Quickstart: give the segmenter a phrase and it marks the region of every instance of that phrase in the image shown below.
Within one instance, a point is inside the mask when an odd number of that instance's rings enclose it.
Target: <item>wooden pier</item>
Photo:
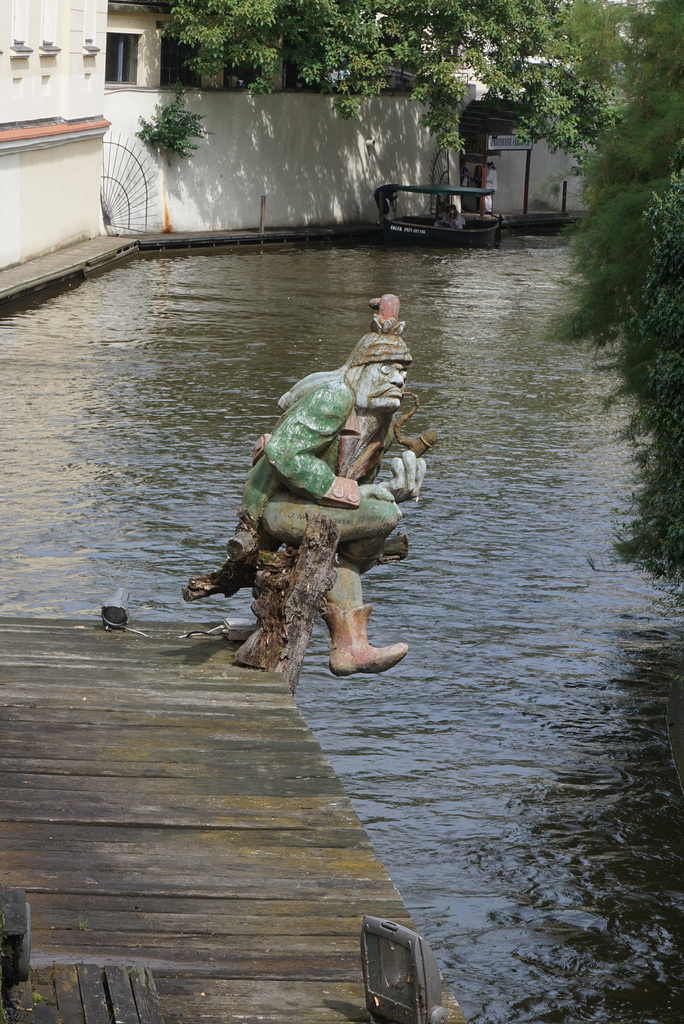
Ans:
[[[106,632],[93,624],[0,618],[0,884],[25,888],[32,913],[32,966],[44,973],[56,965],[117,965],[154,974],[164,1022],[182,1024],[301,1024],[369,1020],[364,1004],[358,942],[364,912],[412,924],[397,890],[378,860],[345,792],[279,676],[234,668],[228,643],[214,637],[179,638],[187,627],[167,624],[140,627],[148,636]],[[465,1021],[458,1005],[445,988],[451,1023]]]

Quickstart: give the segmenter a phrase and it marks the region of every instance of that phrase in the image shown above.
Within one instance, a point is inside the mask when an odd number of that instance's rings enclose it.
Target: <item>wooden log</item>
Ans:
[[[191,578],[182,592],[185,601],[190,602],[219,594],[231,596],[241,589],[253,587],[258,570],[276,571],[280,566],[271,552],[260,552],[256,525],[249,514],[242,505],[238,511],[240,523],[236,532],[226,543],[228,557],[220,568]],[[403,533],[398,533],[387,541],[377,564],[390,564],[405,559],[408,555],[408,536]],[[292,568],[293,558],[281,568]]]
[[[226,545],[228,557],[221,568],[192,578],[182,590],[184,601],[189,602],[217,594],[231,596],[241,589],[253,586],[257,570],[259,557],[259,543],[255,524],[245,507],[241,506],[238,510],[239,525],[233,537],[229,539]]]
[[[334,566],[340,533],[323,511],[313,510],[307,513],[307,527],[300,547],[296,550],[290,547],[278,552],[260,551],[256,527],[245,507],[238,511],[240,527],[226,545],[228,558],[220,569],[192,578],[183,590],[184,600],[192,601],[217,594],[230,596],[245,587],[252,587],[255,599],[252,609],[257,618],[258,628],[237,651],[234,663],[247,667],[277,672],[284,676],[293,695],[296,688],[315,619],[321,610],[325,595],[335,582]],[[405,559],[408,553],[408,537],[401,532],[387,542],[377,564],[389,564]]]
[[[258,630],[239,648],[235,658],[236,664],[282,673],[294,694],[316,616],[320,611],[325,595],[335,583],[335,559],[340,533],[332,521],[320,511],[307,512],[307,527],[298,551],[272,556],[271,563],[257,572],[254,586],[255,598],[252,608],[258,622]]]

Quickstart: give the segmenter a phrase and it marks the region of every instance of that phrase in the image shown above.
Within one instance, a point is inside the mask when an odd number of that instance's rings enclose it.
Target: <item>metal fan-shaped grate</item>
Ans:
[[[449,150],[438,147],[435,151],[430,171],[430,184],[434,185],[449,184]]]
[[[112,137],[103,139],[103,155],[101,185],[101,202],[103,218],[107,234],[113,235],[142,233],[148,230],[148,224],[152,215],[155,197],[154,174],[143,151],[137,147],[133,149],[129,139],[124,143],[120,137],[115,141]]]
[[[449,184],[449,150],[438,147],[435,151],[430,169],[429,182],[432,185]],[[422,212],[426,214],[434,215],[436,211],[436,197],[431,195]]]

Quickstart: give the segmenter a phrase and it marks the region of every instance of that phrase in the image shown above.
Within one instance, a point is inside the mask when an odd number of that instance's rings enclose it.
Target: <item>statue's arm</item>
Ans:
[[[264,449],[264,455],[275,473],[286,487],[296,493],[324,505],[351,507],[357,507],[360,499],[357,482],[338,477],[322,457],[341,431],[353,407],[353,395],[346,385],[339,383],[319,388],[301,400],[276,429]]]

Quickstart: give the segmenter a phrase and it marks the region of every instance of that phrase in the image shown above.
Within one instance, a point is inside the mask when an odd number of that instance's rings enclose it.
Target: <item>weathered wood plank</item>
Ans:
[[[15,793],[8,789],[2,796],[3,817],[11,821],[77,823],[88,821],[99,824],[111,824],[125,828],[131,824],[210,829],[249,828],[257,829],[292,828],[348,827],[355,824],[355,815],[342,801],[338,803],[315,796],[303,799],[293,797],[223,796],[189,795],[184,802],[168,806],[136,805],[126,801],[125,796],[110,795],[105,792],[96,793],[78,792],[78,799],[70,799],[56,789],[34,791],[29,802],[24,792]]]
[[[322,926],[318,920],[347,918],[358,923],[369,908],[363,898],[350,890],[343,893],[331,892],[322,900],[302,897],[267,900],[257,898],[226,899],[218,897],[151,897],[131,894],[115,895],[101,895],[91,892],[81,894],[76,908],[72,894],[63,892],[33,892],[31,898],[33,916],[47,928],[52,923],[49,914],[64,915],[65,927],[71,928],[83,912],[88,919],[95,914],[124,916],[130,918],[133,927],[136,921],[163,922],[166,918],[191,921],[197,919],[208,922],[217,917],[224,921],[234,920],[236,928],[250,919],[267,918],[263,926],[264,934],[270,929],[270,922],[281,921],[285,929],[292,927],[292,921],[306,922],[315,930]],[[386,891],[383,898],[374,904],[379,915],[395,920],[408,920],[408,914],[396,890],[392,887]],[[99,927],[93,919],[92,929]]]
[[[51,966],[39,970],[31,969],[30,978],[34,1008],[33,1017],[35,1024],[60,1024],[57,1009],[57,1001],[54,986]]]
[[[158,984],[166,977],[182,978],[251,979],[255,986],[263,979],[275,979],[307,982],[350,981],[359,975],[359,959],[357,950],[347,955],[333,952],[308,957],[297,950],[290,955],[275,952],[242,956],[236,955],[224,958],[217,949],[218,956],[209,959],[204,951],[196,958],[191,957],[191,950],[186,950],[184,955],[164,947],[147,949],[115,946],[109,951],[101,948],[87,952],[73,947],[60,948],[44,953],[36,951],[36,965],[48,967],[54,962],[72,962],[75,956],[88,961],[85,966],[98,970],[102,963],[125,961],[126,965],[147,967],[153,972]],[[88,1008],[84,994],[84,1005],[88,1022]]]
[[[136,677],[132,671],[130,680],[125,680],[118,674],[107,677],[96,663],[79,671],[83,677],[80,684],[72,668],[68,685],[55,692],[55,683],[37,680],[46,665],[33,666],[24,657],[14,668],[5,654],[0,672],[3,700],[36,702],[49,698],[56,707],[71,704],[74,700],[85,699],[100,702],[101,707],[106,708],[127,698],[132,701],[141,682],[142,673]],[[247,688],[244,684],[229,686],[218,680],[202,680],[195,693],[188,693],[175,681],[170,679],[159,689],[159,674],[155,674],[155,685],[146,687],[146,705],[148,710],[158,707],[167,708],[197,707],[202,704],[219,705],[226,710],[261,707],[265,710],[275,710],[287,707],[287,697],[282,687],[272,685],[256,691]]]
[[[107,761],[145,765],[150,762],[160,761],[194,765],[197,774],[203,774],[212,763],[218,760],[223,763],[229,758],[237,763],[260,763],[258,756],[261,749],[265,763],[316,764],[326,763],[311,735],[297,731],[277,729],[270,730],[268,745],[265,750],[262,737],[247,730],[209,727],[205,723],[188,728],[184,733],[164,727],[147,729],[137,742],[140,730],[131,725],[126,727],[126,743],[121,741],[119,724],[93,723],[89,729],[85,723],[75,723],[71,728],[65,723],[43,723],[40,751],[30,744],[36,727],[30,722],[6,721],[0,724],[0,741],[2,752],[15,758],[44,755],[57,762],[68,757],[83,760],[93,760],[96,748]],[[204,738],[203,758],[198,758],[199,738]]]
[[[200,942],[196,938],[164,936],[164,941],[156,942],[153,934],[143,946],[139,935],[134,939],[124,933],[109,935],[109,942],[96,942],[86,934],[66,933],[46,951],[35,949],[35,963],[72,962],[77,959],[106,963],[111,962],[148,965],[157,978],[171,974],[180,976],[245,977],[253,976],[357,978],[359,969],[358,945],[353,936],[337,937],[323,943],[320,936],[307,939],[286,936],[274,937],[270,943],[265,939],[253,946],[247,941],[242,949],[237,943],[227,948],[217,948],[217,943],[207,940]]]
[[[54,982],[58,1011],[62,1024],[85,1024],[84,1014],[76,966],[72,964],[55,964],[53,968]]]
[[[107,759],[105,763],[88,760],[49,760],[45,758],[36,759],[18,756],[14,757],[0,757],[0,775],[37,775],[53,778],[59,776],[74,777],[83,776],[95,779],[129,779],[133,778],[172,779],[222,778],[222,767],[217,758],[214,764],[208,763],[200,770],[196,765],[174,761],[165,764],[152,761],[143,765],[124,761],[111,761]],[[313,781],[319,779],[329,780],[334,778],[332,770],[327,764],[313,765],[302,759],[298,764],[295,756],[290,762],[283,758],[279,763],[269,758],[263,759],[269,763],[270,775],[281,776],[284,781],[292,779]],[[255,751],[254,756],[235,759],[235,771],[230,777],[235,778],[253,779],[255,772],[264,767]]]
[[[388,881],[387,873],[365,850],[360,854],[353,851],[327,850],[314,857],[315,850],[300,848],[294,851],[286,847],[279,853],[274,847],[264,854],[255,849],[251,857],[245,857],[239,853],[231,856],[207,855],[183,856],[161,851],[152,858],[136,852],[99,857],[90,853],[72,855],[65,867],[65,855],[57,851],[41,854],[31,850],[31,859],[35,866],[35,885],[44,880],[47,887],[57,873],[73,891],[86,884],[99,886],[110,893],[120,888],[121,876],[130,879],[131,885],[152,885],[160,892],[165,878],[173,877],[173,891],[199,892],[206,890],[206,883],[198,878],[198,871],[215,880],[217,894],[238,896],[252,890],[264,874],[271,876],[264,880],[264,899],[267,893],[275,898],[276,892],[287,895],[296,888],[302,896],[309,886],[317,891],[323,887],[352,876],[356,891],[373,891]],[[21,850],[7,857],[7,873],[20,868]]]
[[[131,941],[138,941],[144,946],[151,935],[161,944],[167,935],[196,938],[209,935],[215,944],[218,935],[241,943],[243,937],[268,935],[312,938],[346,936],[356,945],[363,912],[369,908],[356,901],[357,909],[339,906],[337,915],[332,909],[324,915],[323,907],[317,906],[315,912],[305,911],[306,901],[291,901],[293,908],[287,916],[265,912],[244,917],[235,908],[236,899],[221,913],[194,914],[187,912],[159,914],[132,912],[121,913],[84,908],[82,897],[71,900],[71,909],[60,913],[42,911],[39,915],[39,926],[31,929],[37,949],[48,948],[54,938],[49,932],[57,930],[61,933],[61,941],[67,942],[70,932],[86,932],[81,937],[84,943],[108,943],[110,934],[127,934]],[[409,919],[406,910],[396,901],[383,900],[374,903],[373,910],[377,915],[404,923]]]
[[[100,967],[94,964],[79,963],[77,969],[80,991],[86,1024],[110,1024]]]
[[[82,876],[92,884],[102,884],[109,888],[116,884],[118,874],[123,874],[132,878],[144,875],[152,881],[168,874],[188,885],[197,879],[198,872],[211,872],[218,882],[233,886],[238,878],[243,885],[251,884],[253,879],[268,871],[275,884],[285,877],[299,884],[304,877],[312,881],[331,881],[346,874],[368,883],[374,880],[387,880],[387,873],[373,858],[370,848],[329,847],[319,850],[312,846],[271,845],[264,849],[255,842],[229,850],[218,849],[213,843],[203,850],[196,849],[187,839],[182,845],[164,844],[163,848],[148,847],[149,853],[137,846],[129,846],[120,850],[113,848],[105,852],[94,846],[80,851],[48,847],[42,850],[35,847],[8,851],[3,855],[3,869],[9,873],[20,868],[22,854],[30,855],[38,873],[36,879],[44,874],[49,876],[63,867],[65,882]]]
[[[169,1007],[164,1016],[172,1024],[185,1024],[177,1008],[182,1004],[195,1019],[201,1018],[207,1024],[225,1024],[227,1008],[240,1007],[240,1024],[280,1024],[283,1020],[295,1024],[339,1024],[346,1021],[368,1021],[362,985],[345,982],[328,982],[323,994],[317,984],[291,983],[281,980],[262,979],[258,986],[252,987],[243,979],[165,979],[157,979],[157,987],[164,1007]]]
[[[17,851],[40,851],[50,847],[65,854],[92,851],[93,855],[105,855],[131,847],[150,855],[160,848],[159,833],[155,828],[129,825],[125,832],[108,825],[89,824],[33,823],[29,833],[23,823],[5,821],[0,829],[0,859]],[[290,848],[349,849],[372,852],[371,840],[357,828],[283,829],[274,828],[256,833],[250,829],[236,829],[223,832],[195,830],[192,842],[203,848],[218,846],[227,851],[239,852],[240,856],[247,857],[256,850],[278,850]],[[165,832],[165,845],[187,839],[187,830],[168,828]]]
[[[102,934],[88,928],[63,932],[49,955],[60,957],[67,956],[70,961],[81,958],[80,954],[87,953],[93,957],[104,951],[108,958],[115,956],[127,963],[132,957],[188,963],[205,962],[209,971],[223,976],[227,970],[229,976],[247,969],[259,970],[259,964],[267,964],[268,970],[296,958],[305,972],[314,964],[319,966],[324,963],[328,969],[351,971],[354,976],[358,970],[358,940],[355,927],[350,934],[328,936],[325,943],[325,952],[321,953],[321,935],[303,936],[282,933],[278,935],[242,935],[234,937],[224,931],[220,951],[213,935],[203,936],[193,935],[191,943],[187,933],[157,935],[153,932],[128,934],[124,924],[124,931]],[[38,935],[47,941],[50,937],[47,933],[36,932],[36,949],[39,953],[41,948],[37,941]]]
[[[153,733],[157,729],[177,731],[183,728],[182,719],[172,718],[166,714],[147,709],[137,712],[93,706],[87,709],[80,702],[77,708],[67,704],[62,707],[48,705],[44,702],[37,701],[33,704],[0,704],[2,716],[6,723],[34,723],[39,716],[42,723],[51,726],[65,726],[72,723],[75,729],[85,730],[92,726],[92,715],[100,718],[100,727],[111,729],[150,729]],[[297,720],[279,721],[276,716],[272,720],[258,708],[241,715],[235,713],[229,716],[218,707],[214,710],[201,710],[187,713],[187,728],[190,733],[203,732],[210,728],[230,738],[262,737],[272,726],[276,734],[276,738],[293,739],[306,735],[306,727]]]
[[[162,1024],[162,1019],[156,987],[152,974],[148,969],[133,966],[130,970],[130,980],[140,1020],[146,1024]]]
[[[139,1020],[137,1008],[127,969],[120,965],[109,965],[104,968],[105,981],[116,1024],[139,1024]]]
[[[319,801],[327,796],[339,797],[339,781],[330,775],[324,776],[320,773],[305,777],[274,773],[262,776],[254,771],[237,771],[224,778],[216,776],[187,778],[169,775],[165,779],[163,788],[166,799],[183,804],[200,806],[206,798],[258,797],[260,801],[272,799],[279,804],[288,799],[308,798],[313,789]],[[83,795],[98,796],[103,787],[102,775],[93,777],[84,774],[64,775],[57,779],[53,774],[23,773],[8,772],[3,779],[3,789],[10,800],[17,794],[33,793],[40,803],[42,793],[54,794],[58,786],[65,806],[71,796],[80,801]],[[128,800],[133,808],[137,804],[147,805],[159,797],[159,778],[108,775],[106,781],[107,796],[110,803],[120,799]],[[353,813],[349,804],[348,813]]]
[[[217,880],[213,885],[210,879],[196,881],[188,878],[170,879],[162,877],[156,878],[134,873],[115,875],[101,883],[85,878],[82,873],[65,872],[63,877],[52,873],[42,873],[36,868],[36,885],[40,891],[68,891],[76,897],[94,889],[103,895],[115,896],[127,893],[138,896],[179,897],[207,897],[214,893],[220,898],[227,899],[255,898],[260,892],[265,900],[293,898],[295,890],[293,880],[289,877],[277,877],[265,879],[260,883],[256,875],[247,879],[236,876],[231,880]],[[342,875],[331,875],[312,879],[302,878],[296,879],[296,890],[304,898],[310,899],[317,898],[323,899],[332,886],[339,884]],[[368,909],[382,898],[385,887],[384,881],[371,879],[354,882],[355,895],[365,900]]]

